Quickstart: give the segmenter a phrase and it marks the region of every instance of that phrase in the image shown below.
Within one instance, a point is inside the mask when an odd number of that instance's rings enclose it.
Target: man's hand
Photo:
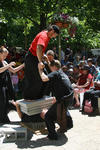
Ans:
[[[48,109],[43,109],[40,115],[42,119],[45,119],[45,114],[47,113]]]
[[[43,69],[45,66],[41,61],[39,64],[38,62],[38,67],[39,69]]]
[[[18,102],[16,102],[13,100],[10,102],[16,107],[20,106],[19,105]]]
[[[55,104],[56,102],[56,98],[54,96],[53,99],[52,104]]]
[[[74,82],[72,85],[73,88],[77,88],[77,86]]]
[[[43,57],[43,59],[48,63],[49,62],[48,58],[45,54]]]
[[[45,82],[49,81],[49,79],[47,75],[43,72],[43,68],[46,66],[42,63],[38,63],[38,68],[40,76],[43,82]]]

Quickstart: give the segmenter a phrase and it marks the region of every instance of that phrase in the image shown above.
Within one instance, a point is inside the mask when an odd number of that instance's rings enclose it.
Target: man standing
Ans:
[[[48,29],[43,31],[38,34],[37,35],[34,39],[25,58],[25,73],[24,84],[23,95],[24,99],[38,99],[42,97],[43,95],[43,83],[39,75],[38,68],[38,63],[40,64],[40,68],[43,68],[44,66],[43,62],[42,61],[43,56],[44,54],[49,41],[51,38],[55,38],[59,33],[59,27],[55,25],[53,25],[48,28]]]
[[[52,72],[47,75],[43,72],[43,69],[41,69],[41,64],[39,63],[38,65],[40,76],[43,82],[45,82],[49,81],[50,83],[50,88],[49,88],[51,92],[52,92],[56,99],[56,103],[52,105],[50,109],[45,113],[46,112],[43,112],[44,114],[40,116],[44,116],[41,118],[44,118],[47,126],[48,132],[49,132],[48,137],[49,139],[53,139],[57,140],[58,137],[56,132],[55,130],[55,126],[54,121],[56,121],[57,120],[60,126],[61,132],[63,132],[67,131],[67,121],[66,114],[67,108],[72,101],[73,97],[73,90],[71,84],[71,83],[68,77],[61,69],[61,65],[59,61],[57,60],[55,60],[55,63],[51,66],[51,70]]]

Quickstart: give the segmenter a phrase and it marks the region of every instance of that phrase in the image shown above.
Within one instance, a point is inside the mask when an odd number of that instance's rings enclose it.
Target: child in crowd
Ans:
[[[19,81],[17,73],[13,74],[11,76],[12,83],[14,88],[15,94],[16,92],[16,98],[19,90],[18,87],[18,83]]]

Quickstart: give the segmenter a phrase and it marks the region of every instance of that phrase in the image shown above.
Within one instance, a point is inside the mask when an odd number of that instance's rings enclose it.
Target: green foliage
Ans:
[[[1,0],[0,3],[0,33],[1,37],[0,39],[0,43],[4,43],[5,41],[8,45],[17,46],[21,46],[24,48],[29,47],[29,45],[33,39],[36,34],[47,26],[50,22],[50,20],[54,14],[59,13],[65,13],[70,15],[68,16],[76,17],[80,20],[79,24],[77,27],[76,33],[75,37],[71,38],[66,29],[62,30],[61,32],[61,36],[62,48],[65,49],[69,43],[71,45],[72,49],[77,50],[75,49],[79,49],[82,47],[91,48],[100,47],[100,17],[100,10],[99,8],[100,4],[100,0],[87,0],[89,1],[83,0],[73,0],[75,1],[69,0],[60,1],[56,0],[5,0]],[[53,41],[53,39],[50,43],[48,48],[52,48],[54,46],[58,45],[57,42],[57,38],[55,41],[55,45],[52,45]],[[68,40],[65,39],[67,38]]]

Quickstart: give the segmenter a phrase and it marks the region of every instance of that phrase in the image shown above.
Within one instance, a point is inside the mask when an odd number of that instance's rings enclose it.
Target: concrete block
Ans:
[[[41,113],[41,111],[45,108],[49,109],[51,107],[52,103],[53,97],[45,97],[40,99],[34,100],[27,100],[21,99],[23,100],[18,100],[18,102],[20,106],[22,112],[30,116],[33,115]]]

